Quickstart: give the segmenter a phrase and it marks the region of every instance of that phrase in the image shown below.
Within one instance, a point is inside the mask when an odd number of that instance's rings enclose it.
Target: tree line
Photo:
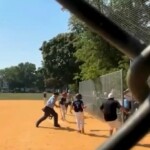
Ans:
[[[70,31],[66,33],[61,33],[49,40],[43,42],[40,48],[41,53],[43,58],[42,63],[42,67],[36,70],[35,65],[30,63],[22,63],[17,66],[4,69],[0,71],[0,77],[3,78],[9,82],[10,89],[13,89],[17,87],[22,88],[31,87],[35,87],[41,90],[46,89],[44,88],[65,89],[71,88],[77,91],[78,83],[83,80],[93,79],[105,74],[122,69],[123,73],[124,88],[126,88],[126,76],[128,68],[130,64],[130,59],[126,56],[120,52],[106,41],[88,28],[85,23],[81,21],[72,14],[71,15],[68,25]],[[123,26],[125,21],[120,19],[113,14],[121,14],[122,18],[125,18],[128,23],[128,26],[124,27],[126,31],[131,31],[128,29],[132,29],[132,35],[137,36],[140,40],[144,37],[139,36],[138,32],[135,27],[139,28],[147,33],[150,33],[150,27],[148,24],[150,19],[149,13],[149,9],[150,3],[148,3],[148,0],[126,0],[128,1],[120,0],[110,0],[106,2],[106,0],[86,0],[90,3],[100,11],[107,15],[111,19],[116,21],[120,26]],[[131,9],[135,14],[131,13]],[[150,34],[145,35],[149,37]],[[135,24],[133,21],[136,20]],[[106,5],[108,9],[106,9]],[[124,7],[117,7],[122,6]],[[147,40],[144,41],[147,42]]]

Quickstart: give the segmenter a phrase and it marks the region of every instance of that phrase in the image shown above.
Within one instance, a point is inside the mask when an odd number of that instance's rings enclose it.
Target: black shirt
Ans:
[[[66,98],[62,97],[59,102],[59,104],[64,105],[65,105],[66,101]]]
[[[47,96],[47,95],[44,91],[43,96],[45,99]]]
[[[105,102],[104,102],[100,108],[102,110],[103,110],[104,115],[104,119],[107,121],[113,121],[117,119],[117,107],[118,109],[122,106],[120,104],[117,100],[111,99],[109,99]]]
[[[83,112],[83,105],[84,105],[82,100],[77,100],[73,101],[73,107],[75,112]]]

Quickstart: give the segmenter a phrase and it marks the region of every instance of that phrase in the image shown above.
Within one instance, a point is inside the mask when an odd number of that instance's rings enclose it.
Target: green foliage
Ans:
[[[13,66],[9,68],[6,68],[2,70],[0,70],[0,73],[1,81],[5,81],[7,82],[9,86],[9,90],[21,89],[21,88],[25,90],[25,88],[28,88],[33,87],[36,79],[35,74],[36,69],[35,65],[27,62],[25,63],[21,63],[17,66]]]
[[[37,87],[40,91],[44,91],[45,89],[45,82],[44,73],[44,69],[42,68],[38,68],[35,73],[36,79],[34,83],[35,87]]]
[[[111,0],[107,5],[107,6],[109,9],[107,14],[109,14],[108,17],[125,30],[130,34],[131,34],[135,37],[143,41],[148,44],[149,44],[150,34],[150,28],[149,24],[150,16],[150,5],[149,0]]]
[[[122,60],[119,61],[119,65],[118,68],[123,70],[123,80],[124,90],[128,88],[127,86],[126,77],[128,69],[130,66],[130,60],[127,56],[123,56]]]
[[[17,67],[17,71],[18,75],[17,75],[20,85],[20,87],[25,88],[33,87],[35,79],[35,73],[36,69],[35,65],[27,62],[28,63],[20,63]]]
[[[79,37],[75,44],[77,48],[77,50],[75,53],[75,55],[79,61],[80,61],[84,63],[80,66],[81,71],[80,76],[81,76],[83,80],[88,79],[92,79],[104,74],[112,71],[116,68],[118,67],[118,63],[121,59],[122,58],[122,54],[114,48],[108,43],[102,39],[102,38],[88,30],[86,30],[77,35],[79,35]]]
[[[128,68],[130,63],[128,58],[107,42],[101,37],[94,33],[88,28],[87,28],[86,24],[78,19],[74,16],[72,15],[70,19],[70,27],[71,31],[75,33],[77,36],[77,40],[75,41],[75,45],[77,49],[75,53],[77,60],[83,62],[80,66],[81,71],[79,75],[76,77],[80,77],[81,80],[93,79],[101,75],[114,71],[122,69],[123,71],[123,78],[125,89],[126,87],[126,76]],[[133,0],[132,2],[129,0],[125,1],[121,0],[122,1],[116,0],[107,1],[103,0],[86,0],[90,3],[100,11],[106,15],[111,19],[115,17],[116,21],[119,25],[123,27],[124,23],[128,22],[129,23],[127,27],[133,29],[136,21],[141,30],[143,28],[149,29],[147,25],[149,19],[148,12],[149,12],[147,8],[148,8],[149,4],[148,5],[147,0],[143,1],[137,1]],[[119,20],[118,14],[122,16],[122,20]],[[137,33],[137,32],[136,28],[135,31],[131,30],[132,33]],[[132,15],[134,11],[136,14]],[[138,8],[140,8],[140,13],[138,9]],[[144,17],[141,16],[144,15]],[[135,17],[135,19],[132,18]],[[132,22],[134,20],[135,22]],[[117,19],[118,16],[118,21]]]
[[[71,93],[78,93],[78,83],[73,83],[75,84],[69,84],[68,89],[69,89]]]
[[[75,53],[76,49],[74,45],[74,41],[76,40],[76,36],[72,33],[63,33],[65,34],[60,34],[55,37],[49,41],[48,42],[44,42],[41,48],[39,49],[42,51],[43,59],[43,67],[44,65],[46,79],[50,78],[59,81],[60,84],[67,85],[74,82],[73,78],[75,73],[79,72],[79,64],[74,56],[74,51]]]
[[[43,100],[43,93],[0,93],[0,100]],[[49,93],[48,92],[47,97],[51,96],[51,93]]]

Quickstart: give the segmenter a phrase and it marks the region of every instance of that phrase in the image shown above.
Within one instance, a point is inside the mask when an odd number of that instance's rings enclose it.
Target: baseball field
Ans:
[[[48,119],[41,123],[39,128],[36,128],[35,125],[36,120],[43,114],[41,109],[44,105],[44,100],[0,100],[0,150],[58,150],[94,150],[100,145],[108,139],[109,132],[108,131],[108,127],[106,123],[99,120],[87,113],[85,113],[85,134],[83,134],[76,132],[76,126],[75,119],[73,114],[68,113],[66,117],[66,121],[62,121],[60,118],[60,112],[59,108],[55,108],[59,115],[59,123],[61,126],[61,128],[53,128],[53,120]],[[133,150],[150,150],[150,134],[147,134],[136,146],[131,149]]]

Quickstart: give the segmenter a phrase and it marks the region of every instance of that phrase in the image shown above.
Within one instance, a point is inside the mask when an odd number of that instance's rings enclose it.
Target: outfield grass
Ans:
[[[43,99],[43,93],[0,93],[0,100],[39,100]],[[48,97],[52,94],[48,93],[47,96]]]

